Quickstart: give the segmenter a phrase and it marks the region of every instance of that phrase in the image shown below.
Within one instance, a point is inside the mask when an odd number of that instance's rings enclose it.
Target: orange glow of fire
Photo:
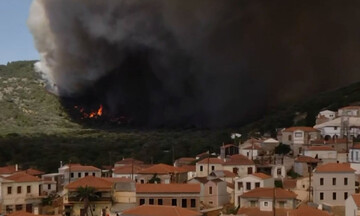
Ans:
[[[83,116],[83,118],[97,118],[103,115],[103,107],[104,106],[100,105],[99,109],[95,111],[88,113],[85,112],[84,108],[79,108],[78,106],[74,106],[75,109],[78,109]]]

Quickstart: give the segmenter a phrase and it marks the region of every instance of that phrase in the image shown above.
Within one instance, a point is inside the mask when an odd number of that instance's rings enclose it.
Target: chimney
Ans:
[[[60,168],[63,167],[63,163],[64,162],[60,161]]]
[[[15,170],[17,173],[18,169],[18,164],[15,164]]]

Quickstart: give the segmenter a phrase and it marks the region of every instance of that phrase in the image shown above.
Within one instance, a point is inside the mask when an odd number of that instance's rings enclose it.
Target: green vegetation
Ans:
[[[275,128],[286,127],[294,125],[302,125],[313,126],[316,113],[324,108],[335,110],[340,107],[360,100],[360,82],[344,88],[314,96],[297,104],[284,106],[270,111],[262,119],[240,128],[214,129],[164,129],[152,130],[128,128],[120,128],[103,130],[87,128],[72,121],[64,110],[56,96],[47,92],[44,83],[33,69],[34,62],[30,61],[11,62],[6,65],[0,65],[0,104],[1,108],[0,123],[0,166],[17,163],[24,168],[33,167],[48,172],[55,172],[59,166],[60,162],[66,163],[70,161],[96,166],[109,165],[125,157],[133,157],[148,163],[154,162],[172,163],[172,145],[174,149],[174,157],[193,156],[202,152],[219,152],[219,147],[224,143],[234,143],[230,138],[230,134],[236,132],[244,135],[240,138],[244,140],[250,135],[257,136],[261,133],[269,132],[275,136]]]
[[[275,152],[276,154],[280,154],[284,155],[288,154],[291,150],[290,146],[285,144],[280,143],[279,145],[275,147]]]

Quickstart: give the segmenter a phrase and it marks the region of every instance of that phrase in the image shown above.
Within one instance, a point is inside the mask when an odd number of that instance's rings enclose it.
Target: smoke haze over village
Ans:
[[[305,98],[311,93],[327,90],[342,86],[359,80],[360,56],[360,28],[359,1],[340,2],[336,1],[243,1],[233,0],[221,1],[213,0],[183,1],[151,0],[147,1],[133,0],[63,0],[59,1],[33,0],[28,24],[42,59],[35,65],[48,82],[51,91],[61,96],[69,97],[77,97],[84,94],[102,104],[113,114],[125,114],[138,117],[150,125],[187,123],[202,126],[225,126],[245,122],[260,116],[271,106],[275,106],[284,101]]]

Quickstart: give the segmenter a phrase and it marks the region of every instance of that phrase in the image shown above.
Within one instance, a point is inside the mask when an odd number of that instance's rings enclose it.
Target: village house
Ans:
[[[220,147],[220,158],[223,159],[227,157],[228,156],[239,154],[239,147],[233,144],[227,144]]]
[[[175,183],[183,183],[187,181],[187,172],[185,169],[168,165],[166,164],[157,164],[150,167],[142,169],[138,171],[137,179],[139,183],[145,184],[151,182],[149,183],[154,183],[155,181],[158,183],[166,184]]]
[[[254,161],[250,160],[245,156],[238,154],[240,155],[233,155],[229,158],[226,158],[226,161],[222,164],[223,166],[223,170],[226,170],[234,173],[241,177],[241,176],[245,176],[256,172],[256,167]]]
[[[333,215],[326,211],[320,210],[310,206],[303,204],[296,209],[288,211],[287,216],[329,216]]]
[[[211,177],[218,178],[224,181],[229,183],[233,183],[234,182],[234,178],[237,177],[237,174],[234,173],[227,170],[216,170],[211,173],[210,174],[209,176]]]
[[[313,184],[312,182],[313,190],[313,201],[318,204],[326,204],[332,206],[344,206],[346,200],[351,194],[355,193],[355,170],[350,167],[350,164],[344,163],[327,163],[329,164],[319,165],[315,170],[313,176]]]
[[[261,147],[265,154],[268,155],[272,155],[274,153],[275,149],[279,144],[279,141],[275,139],[271,138],[270,138],[263,140],[261,143]]]
[[[318,124],[313,127],[321,131],[321,136],[326,140],[340,138],[347,138],[345,137],[354,138],[360,138],[360,117],[346,116],[342,116],[326,122],[319,124]]]
[[[6,177],[12,175],[10,174],[14,174],[14,173],[19,171],[18,165],[17,164],[15,165],[11,165],[3,167],[0,167],[0,176]]]
[[[207,208],[220,207],[224,205],[225,204],[229,203],[230,197],[228,192],[227,194],[227,184],[226,182],[221,180],[222,179],[207,177],[196,177],[188,182],[188,184],[200,184],[201,188],[200,196],[200,200],[201,208]]]
[[[102,178],[108,181],[113,183],[112,202],[111,208],[109,205],[110,211],[110,212],[117,213],[117,212],[121,212],[127,209],[136,207],[136,182],[128,178]]]
[[[93,166],[86,166],[79,164],[67,164],[63,166],[61,166],[58,170],[58,172],[64,176],[63,180],[64,180],[63,184],[65,185],[76,180],[84,177],[89,176],[101,177],[101,169],[97,168]]]
[[[120,215],[125,216],[173,216],[202,216],[203,214],[196,211],[191,210],[175,206],[155,205],[142,205],[125,211]]]
[[[347,198],[345,202],[345,216],[360,216],[360,194],[353,194]]]
[[[261,147],[258,145],[255,144],[245,147],[240,148],[240,149],[239,153],[244,156],[246,156],[249,160],[253,160],[257,159],[258,156],[261,150]]]
[[[304,155],[310,157],[317,159],[319,159],[323,164],[328,163],[336,163],[337,161],[337,151],[331,147],[325,146],[311,146],[304,150]]]
[[[311,146],[327,146],[333,148],[338,152],[345,152],[354,145],[352,139],[342,138],[335,138],[327,139],[320,138],[322,139],[319,139],[311,141]]]
[[[290,128],[283,129],[281,133],[282,133],[281,139],[282,138],[281,142],[284,144],[289,145],[292,151],[294,156],[301,154],[305,146],[310,144],[312,140],[315,140],[320,138],[320,131],[314,128],[310,127],[290,127]]]
[[[0,179],[1,187],[0,196],[2,213],[8,214],[14,211],[24,211],[32,213],[38,213],[41,202],[42,197],[40,188],[41,180],[37,177],[27,174],[23,172],[18,172],[6,177],[1,177]]]
[[[114,168],[123,166],[127,166],[136,165],[140,166],[144,164],[144,162],[142,161],[131,158],[125,158],[120,161],[118,161],[114,164]]]
[[[199,177],[205,177],[209,175],[212,172],[216,170],[223,170],[223,166],[222,165],[224,161],[222,159],[216,158],[212,158],[208,157],[201,160],[196,163],[196,176]]]
[[[294,172],[302,176],[309,176],[309,173],[311,173],[313,169],[317,166],[318,163],[320,163],[320,160],[313,157],[300,155],[295,159],[294,166]]]
[[[50,174],[46,174],[42,175],[41,180],[42,178],[42,190],[45,194],[45,195],[59,192],[63,190],[64,177],[65,176],[59,173],[48,173]]]
[[[126,178],[133,179],[133,180],[137,181],[138,177],[138,172],[144,168],[143,166],[137,165],[125,165],[123,166],[119,166],[114,168],[112,173],[112,177],[117,178]]]
[[[252,190],[256,188],[262,187],[274,187],[274,179],[270,176],[263,173],[254,173],[247,176],[241,177],[236,178],[234,183],[235,185],[235,206],[241,205],[240,204],[240,197],[242,194]]]
[[[185,165],[195,165],[195,163],[196,159],[191,157],[180,157],[182,158],[177,158],[179,159],[175,160],[174,165],[174,167],[181,167]]]
[[[84,204],[82,200],[76,195],[78,195],[77,191],[79,187],[90,187],[95,189],[96,196],[97,196],[95,200],[92,200],[90,208],[88,209],[89,213],[91,211],[93,216],[101,216],[102,211],[105,209],[110,209],[113,201],[114,183],[104,178],[89,175],[82,178],[76,180],[65,186],[63,200],[65,208],[65,212],[64,212],[66,216],[77,216],[84,215],[85,211],[84,210]]]
[[[337,113],[333,111],[329,110],[322,110],[324,111],[320,111],[318,115],[316,117],[316,124],[320,124],[331,120],[337,117]]]
[[[261,215],[265,212],[273,212],[273,202],[276,201],[274,206],[277,213],[282,212],[286,214],[287,210],[295,209],[298,203],[297,198],[296,200],[297,195],[290,191],[285,190],[281,188],[256,188],[247,192],[240,196],[240,208],[238,214],[242,215],[243,214],[251,216],[256,215]]]
[[[156,205],[175,206],[189,209],[197,211],[200,210],[200,193],[201,191],[200,184],[136,184],[136,193],[137,205]]]
[[[35,214],[24,211],[16,211],[7,215],[8,216],[51,216],[49,215],[43,215]]]

